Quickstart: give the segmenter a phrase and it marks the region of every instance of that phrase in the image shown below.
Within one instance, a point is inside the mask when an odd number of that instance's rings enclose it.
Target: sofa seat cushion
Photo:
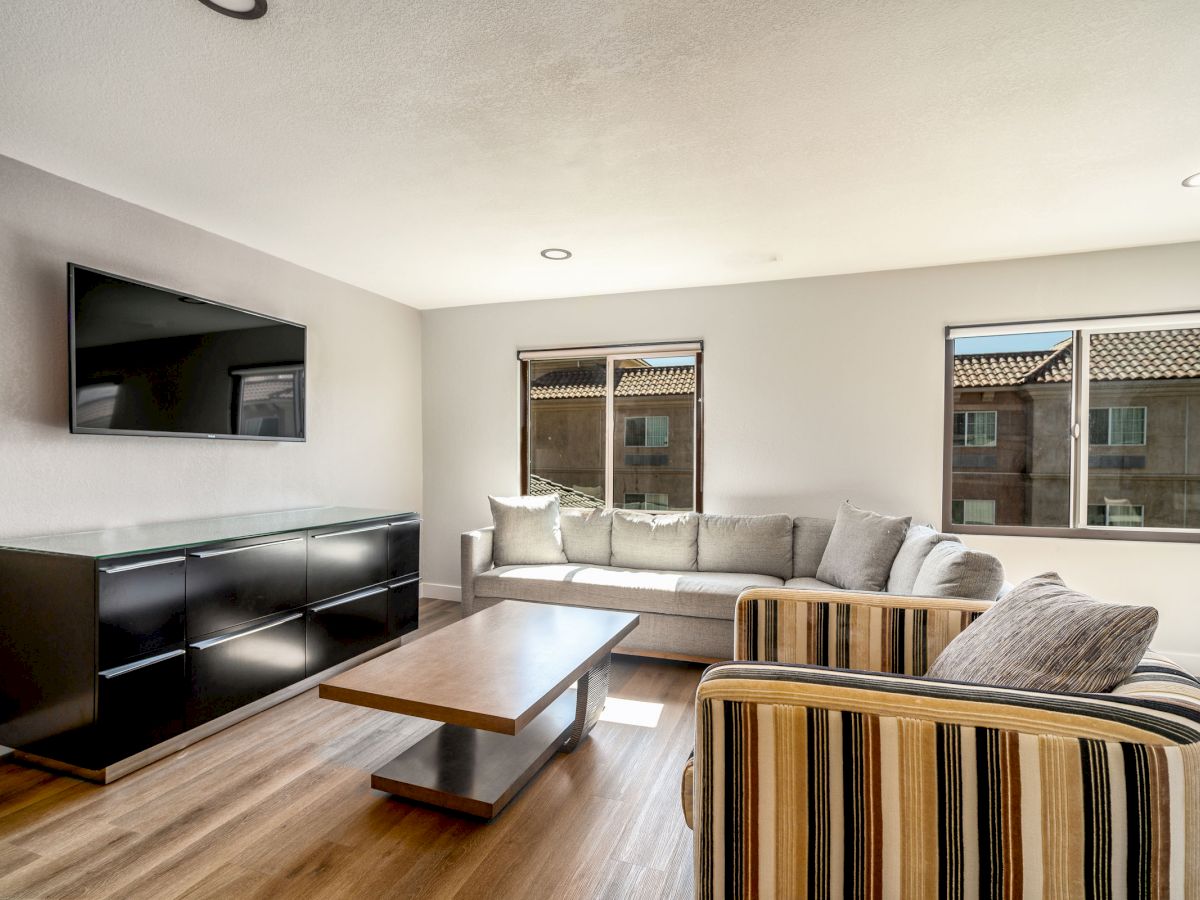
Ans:
[[[841,591],[843,589],[822,581],[814,577],[797,577],[787,580],[783,586],[787,588],[818,591]]]
[[[640,570],[615,567],[556,564],[550,565],[498,567],[476,578],[475,594],[480,597],[523,600],[639,612],[649,612],[732,620],[737,597],[743,590],[754,587],[781,587],[784,581],[775,577],[755,574]]]

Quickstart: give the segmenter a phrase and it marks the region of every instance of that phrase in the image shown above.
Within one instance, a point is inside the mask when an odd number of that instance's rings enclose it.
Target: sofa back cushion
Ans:
[[[990,554],[968,548],[958,542],[942,541],[932,547],[921,566],[911,591],[916,596],[993,600],[998,596],[1004,583],[1003,567],[999,560]]]
[[[834,525],[834,520],[830,518],[806,517],[796,517],[793,521],[793,568],[792,577],[801,578],[811,578],[815,577]]]
[[[790,578],[792,570],[792,518],[787,515],[715,515],[707,514],[700,517],[698,529],[698,567],[699,571],[759,574],[770,575],[784,579]]]
[[[609,509],[562,509],[560,517],[560,523],[564,550],[567,560],[572,563],[609,566],[611,561],[613,511]]]
[[[996,603],[950,642],[930,667],[925,677],[1028,690],[1076,693],[1109,691],[1129,677],[1146,652],[1157,626],[1158,610],[1148,606],[1127,606],[1102,602],[1067,588],[1057,574],[1051,572],[1025,581]]]
[[[961,543],[957,536],[938,532],[929,525],[911,525],[892,565],[886,588],[888,593],[907,595],[912,594],[919,572],[928,555],[937,544],[946,541]]]
[[[559,519],[559,501],[557,495],[543,496],[489,497],[495,528],[493,538],[493,561],[496,566],[527,564],[541,564],[564,563],[568,561],[564,551]]]
[[[611,564],[616,567],[681,571],[697,569],[699,515],[694,513],[650,515],[615,509],[613,516]]]
[[[910,517],[891,517],[858,508],[845,501],[839,509],[831,534],[816,575],[819,580],[847,590],[884,591],[891,568],[904,539],[910,523]]]

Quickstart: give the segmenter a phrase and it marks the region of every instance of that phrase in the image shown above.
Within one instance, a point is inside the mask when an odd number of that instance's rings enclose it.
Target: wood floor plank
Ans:
[[[404,801],[370,789],[370,774],[437,726],[434,722],[321,700],[311,690],[103,788],[0,760],[0,898],[72,897],[171,900],[391,897],[404,898],[676,898],[691,894],[691,836],[679,811],[678,782],[693,739],[693,697],[703,666],[616,656],[610,679],[610,697],[663,705],[654,727],[602,721],[575,753],[557,755],[491,824]],[[421,600],[422,628],[408,639],[417,639],[457,619],[459,606],[446,601]]]

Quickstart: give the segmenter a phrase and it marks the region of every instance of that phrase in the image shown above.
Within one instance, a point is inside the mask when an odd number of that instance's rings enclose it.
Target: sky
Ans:
[[[963,338],[955,339],[955,355],[1028,351],[1048,349],[1071,336],[1071,331],[1056,331],[1052,332],[1029,333],[995,336]]]

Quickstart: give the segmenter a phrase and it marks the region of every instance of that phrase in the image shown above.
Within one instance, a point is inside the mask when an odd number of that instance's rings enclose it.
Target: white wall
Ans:
[[[421,508],[420,317],[413,309],[0,156],[0,538],[139,523],[322,505]],[[70,260],[308,325],[308,441],[302,444],[69,434],[67,420],[66,264]]]
[[[1200,308],[1200,243],[990,263],[730,286],[447,309],[423,313],[425,509],[424,576],[428,582],[458,585],[458,533],[490,522],[487,495],[519,491],[518,348],[702,338],[705,342],[705,509],[733,513],[831,514],[842,498],[883,511],[938,522],[941,502],[944,353],[944,325],[1081,315],[1138,313]],[[1110,599],[1154,604],[1162,611],[1158,645],[1200,670],[1200,545],[1003,537],[968,541],[1001,557],[1012,580],[1056,568],[1072,585]]]

